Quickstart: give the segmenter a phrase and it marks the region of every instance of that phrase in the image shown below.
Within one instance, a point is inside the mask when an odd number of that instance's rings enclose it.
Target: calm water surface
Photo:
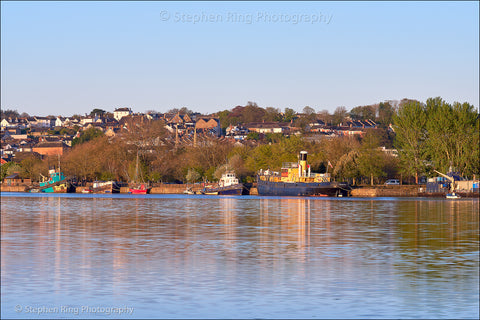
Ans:
[[[341,199],[240,197],[165,195],[134,196],[128,195],[54,195],[3,193],[1,199],[1,318],[331,318],[479,318],[479,201],[470,199],[450,200],[409,198]]]

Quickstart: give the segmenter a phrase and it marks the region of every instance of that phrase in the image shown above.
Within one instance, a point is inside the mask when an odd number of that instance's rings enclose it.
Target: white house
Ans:
[[[55,124],[55,119],[50,118],[46,117],[41,117],[35,116],[32,122],[30,119],[30,124],[33,126],[43,128],[50,128],[54,126]]]
[[[6,118],[4,119],[2,119],[0,123],[0,125],[2,128],[11,127],[12,125]]]
[[[67,122],[68,118],[63,117],[59,116],[58,115],[55,121],[55,127],[63,127],[66,122]]]
[[[117,108],[119,109],[115,109],[114,114],[114,118],[118,121],[122,118],[124,117],[132,114],[132,110],[129,108]]]

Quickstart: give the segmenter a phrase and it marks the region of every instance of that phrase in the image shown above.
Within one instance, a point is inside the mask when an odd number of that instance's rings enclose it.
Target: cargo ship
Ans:
[[[339,197],[348,196],[351,189],[347,183],[332,182],[331,177],[329,173],[319,174],[321,173],[312,173],[309,165],[307,165],[307,151],[300,151],[299,162],[290,162],[282,164],[281,172],[275,172],[268,170],[261,170],[257,176],[257,187],[259,195],[272,196],[324,196]]]

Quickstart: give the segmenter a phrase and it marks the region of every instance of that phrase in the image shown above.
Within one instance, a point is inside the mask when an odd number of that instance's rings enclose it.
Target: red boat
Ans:
[[[129,188],[129,192],[127,193],[134,194],[145,194],[149,193],[150,189],[151,188],[146,187],[144,183],[142,183],[139,187]],[[138,178],[139,168],[139,152],[137,151],[136,167],[134,181],[136,182]]]
[[[145,194],[149,193],[149,190],[151,189],[147,188],[144,184],[141,184],[140,187],[133,188],[129,188],[129,193],[134,194]]]

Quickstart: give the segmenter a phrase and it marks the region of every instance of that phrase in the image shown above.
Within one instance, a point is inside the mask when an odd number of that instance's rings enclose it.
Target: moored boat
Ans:
[[[447,199],[460,199],[461,197],[460,195],[454,192],[450,193],[447,193],[446,196]]]
[[[84,189],[83,188],[82,193],[86,194],[93,193],[93,190],[89,187],[88,187]]]
[[[39,188],[33,188],[28,191],[32,192],[55,193],[63,193],[72,192],[73,188],[71,184],[60,170],[60,168],[56,169],[50,169],[49,172],[50,177],[48,179],[42,175],[43,181],[39,183]]]
[[[116,181],[95,181],[90,189],[91,189],[93,193],[119,193],[120,191],[120,187],[117,183]]]
[[[203,193],[207,195],[241,195],[243,191],[244,187],[242,183],[240,183],[234,172],[230,171],[226,171],[222,176],[219,182],[218,187],[204,188]]]
[[[185,194],[194,195],[195,193],[192,189],[191,187],[187,187],[185,191],[183,193]]]
[[[142,183],[140,184],[138,186],[138,184],[134,187],[129,189],[128,193],[133,194],[146,194],[150,193],[150,189],[152,189],[144,184],[146,183]],[[137,150],[136,167],[134,179],[134,182],[137,183],[139,174],[139,153]]]
[[[127,193],[136,194],[146,194],[150,192],[150,188],[145,185],[146,184],[141,184],[141,185],[137,187],[129,188],[129,192]]]
[[[282,164],[281,173],[268,170],[261,170],[257,176],[257,187],[259,195],[274,196],[317,196],[321,197],[330,196],[348,196],[350,188],[347,183],[332,182],[331,177],[329,173],[319,174],[321,173],[312,173],[308,164],[307,166],[307,151],[300,151],[299,162],[291,162]]]

